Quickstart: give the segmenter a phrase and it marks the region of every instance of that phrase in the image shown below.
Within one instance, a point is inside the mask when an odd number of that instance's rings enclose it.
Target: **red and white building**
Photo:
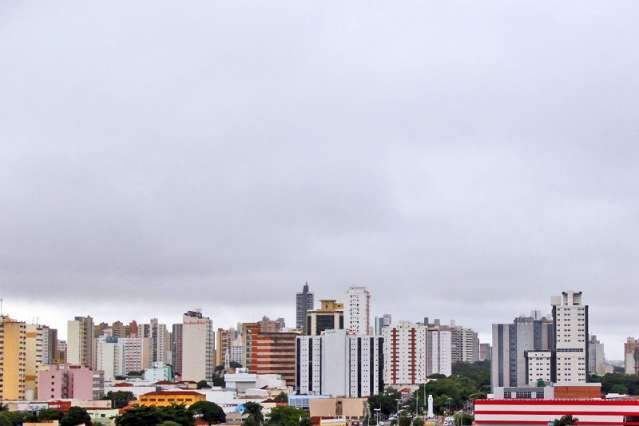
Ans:
[[[547,425],[551,422],[566,415],[571,415],[576,418],[579,425],[616,425],[639,426],[639,400],[606,400],[602,399],[590,400],[565,400],[503,399],[499,400],[475,400],[475,425]]]

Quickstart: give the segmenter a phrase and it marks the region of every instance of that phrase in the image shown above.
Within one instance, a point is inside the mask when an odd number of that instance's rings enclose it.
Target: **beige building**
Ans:
[[[322,331],[332,329],[344,329],[344,305],[334,300],[320,300],[320,308],[315,310],[309,310],[307,313],[306,323],[304,331],[306,335],[321,335]]]
[[[639,340],[629,336],[624,344],[624,361],[625,373],[630,375],[634,375],[639,374]]]
[[[37,399],[37,381],[38,373],[42,364],[45,349],[43,342],[44,338],[43,334],[47,331],[44,326],[36,324],[26,324],[26,337],[25,382],[25,399],[30,400]]]
[[[24,322],[20,322],[3,315],[0,318],[0,400],[23,400],[25,396],[26,351],[26,326]]]
[[[77,317],[73,320],[68,321],[67,328],[67,363],[74,365],[79,365],[94,369],[98,359],[94,356],[95,352],[94,332],[93,319],[89,316],[87,317]]]
[[[344,418],[348,420],[359,420],[365,418],[367,411],[367,398],[311,398],[309,401],[309,405],[310,417],[333,418]]]
[[[215,341],[212,321],[209,317],[204,317],[200,311],[189,311],[183,315],[182,336],[182,380],[187,380],[198,381],[203,380],[212,381],[213,377],[215,358],[215,352],[214,347]]]

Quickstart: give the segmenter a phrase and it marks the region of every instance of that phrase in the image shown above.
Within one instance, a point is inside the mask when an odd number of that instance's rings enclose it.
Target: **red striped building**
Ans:
[[[639,400],[606,400],[602,399],[590,400],[563,400],[503,399],[501,400],[475,400],[475,423],[479,425],[546,425],[550,422],[566,415],[571,415],[578,419],[577,424],[582,425],[618,425],[639,426]]]

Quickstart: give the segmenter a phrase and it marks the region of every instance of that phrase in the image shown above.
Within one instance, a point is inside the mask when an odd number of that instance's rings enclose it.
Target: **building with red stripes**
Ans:
[[[475,400],[475,423],[479,425],[545,425],[566,415],[571,415],[578,419],[577,424],[582,425],[618,425],[639,426],[639,400],[606,400],[602,399],[584,400],[550,400],[518,399],[502,400]]]

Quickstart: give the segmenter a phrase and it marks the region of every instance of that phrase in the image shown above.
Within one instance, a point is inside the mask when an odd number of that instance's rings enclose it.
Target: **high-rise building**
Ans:
[[[127,335],[127,329],[125,325],[120,321],[116,321],[111,324],[112,335],[119,338],[130,337],[130,335]]]
[[[383,337],[357,336],[347,335],[345,330],[327,330],[320,336],[298,336],[296,350],[296,392],[300,394],[340,396],[358,398],[363,398],[383,392],[384,385],[383,372]]]
[[[473,363],[479,361],[480,344],[477,332],[471,329],[456,325],[452,325],[450,328],[452,335],[452,363],[464,362],[465,363]]]
[[[229,349],[225,356],[225,368],[230,368],[232,363],[236,363],[240,365],[244,362],[244,346],[243,342],[242,337],[238,332],[236,337],[231,344]]]
[[[215,365],[215,339],[212,320],[205,316],[198,310],[186,312],[183,316],[182,333],[182,380],[187,380],[198,381],[203,380],[212,381]]]
[[[599,341],[596,335],[591,335],[588,342],[588,354],[589,374],[595,374],[601,376],[605,375],[607,371],[607,364],[605,358],[604,344]]]
[[[183,344],[182,339],[183,324],[172,324],[171,343],[172,358],[174,373],[181,376],[182,372],[182,348]]]
[[[58,349],[58,345],[57,330],[50,328],[46,326],[43,326],[42,341],[43,349],[42,364],[45,365],[54,364],[58,363],[57,356]]]
[[[556,383],[565,384],[586,383],[588,368],[588,345],[587,341],[589,333],[588,326],[588,306],[583,304],[582,292],[570,291],[564,291],[561,296],[552,297],[551,301],[553,309],[554,332],[556,344],[555,348]]]
[[[259,326],[262,333],[274,332],[278,332],[282,331],[285,327],[285,320],[282,318],[278,318],[274,320],[269,319],[267,316],[263,316],[262,320],[258,321]]]
[[[426,373],[427,377],[436,374],[442,374],[449,377],[452,373],[452,332],[450,327],[440,325],[438,320],[436,324],[427,324],[426,356]]]
[[[67,363],[67,345],[66,341],[62,340],[58,340],[56,353],[55,358],[55,364],[63,364]]]
[[[370,334],[370,293],[366,287],[356,286],[352,286],[347,290],[344,316],[345,322],[345,328],[348,334],[357,335],[366,335]]]
[[[126,326],[125,327],[125,336],[128,337],[144,337],[139,334],[138,326],[137,321],[133,320]]]
[[[93,390],[93,372],[87,368],[75,365],[60,364],[62,365],[50,365],[38,372],[38,399],[47,400],[73,399],[82,400],[90,400],[94,399]]]
[[[74,365],[81,365],[92,369],[95,368],[94,351],[94,331],[93,320],[90,316],[84,317],[77,316],[74,320],[68,321],[67,328],[67,363]]]
[[[624,344],[624,366],[626,374],[635,375],[639,375],[639,340],[629,336]]]
[[[3,314],[0,318],[0,400],[24,400],[25,396],[26,347],[26,326],[24,322],[16,321]]]
[[[493,388],[500,387],[515,387],[528,385],[528,377],[526,355],[527,351],[552,351],[554,347],[554,330],[553,321],[535,313],[529,317],[521,317],[515,318],[514,322],[509,324],[493,324],[492,331],[491,381]]]
[[[374,323],[375,329],[375,335],[377,336],[381,336],[383,328],[391,325],[392,323],[392,316],[389,314],[383,314],[383,315],[379,317],[375,317]]]
[[[320,335],[324,330],[339,329],[344,329],[344,305],[333,300],[327,299],[320,301],[320,308],[316,310],[311,310],[307,312],[307,319],[305,331],[305,334],[310,335]]]
[[[45,350],[43,343],[43,336],[45,332],[44,326],[37,324],[26,324],[26,342],[25,371],[25,398],[28,400],[33,400],[37,398],[37,384],[38,372],[43,363],[43,354]]]
[[[300,334],[297,332],[285,332],[263,333],[258,323],[243,323],[242,328],[243,340],[245,353],[243,366],[249,369],[250,373],[261,374],[280,374],[289,387],[295,383],[295,366],[296,358],[295,347],[296,337]]]
[[[306,320],[307,312],[314,309],[314,296],[312,292],[310,292],[308,282],[303,286],[303,291],[296,294],[296,328],[303,331],[306,325]]]
[[[152,362],[170,363],[171,352],[170,337],[169,333],[165,324],[159,323],[158,319],[154,318],[150,320],[149,326],[152,351]]]
[[[121,338],[113,336],[103,336],[97,339],[96,348],[96,364],[97,370],[103,371],[105,380],[112,380],[117,376],[125,376],[133,372],[140,372],[152,365],[152,347],[150,338],[137,337]]]
[[[480,350],[479,361],[489,361],[491,360],[492,352],[492,348],[490,344],[488,343],[480,343]]]
[[[428,329],[426,325],[413,323],[401,320],[398,324],[383,328],[384,348],[384,382],[388,385],[412,385],[425,383],[427,378],[427,349]]]
[[[216,366],[224,366],[228,364],[226,358],[230,355],[232,343],[234,342],[238,335],[237,331],[233,328],[226,329],[218,328],[216,335]],[[228,362],[230,365],[230,360]]]

